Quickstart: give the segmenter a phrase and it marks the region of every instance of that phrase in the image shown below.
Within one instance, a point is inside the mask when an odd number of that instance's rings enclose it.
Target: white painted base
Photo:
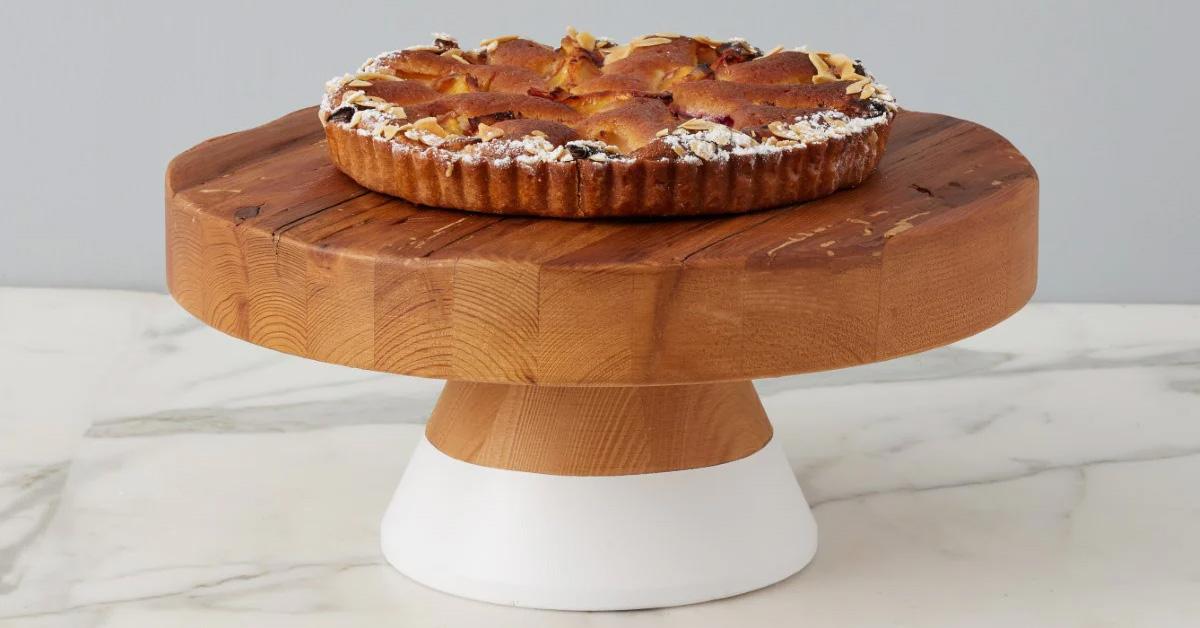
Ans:
[[[449,457],[422,438],[382,521],[382,549],[388,561],[407,576],[432,588],[460,596],[507,605],[564,610],[615,610],[672,606],[723,598],[768,586],[797,572],[810,561],[816,549],[816,524],[779,444],[774,441],[746,458],[711,467],[651,474],[595,477],[558,476],[483,467]]]

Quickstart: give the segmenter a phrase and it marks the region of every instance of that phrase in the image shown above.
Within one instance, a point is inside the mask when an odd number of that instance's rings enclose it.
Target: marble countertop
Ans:
[[[992,331],[926,354],[855,369],[757,382],[766,406],[820,524],[821,544],[815,561],[801,573],[773,587],[727,600],[671,609],[610,613],[528,611],[459,599],[418,586],[385,565],[377,548],[377,524],[442,383],[354,370],[279,354],[212,332],[160,294],[0,288],[0,626],[289,626],[517,627],[936,626],[1196,626],[1200,607],[1200,306],[1032,305]]]

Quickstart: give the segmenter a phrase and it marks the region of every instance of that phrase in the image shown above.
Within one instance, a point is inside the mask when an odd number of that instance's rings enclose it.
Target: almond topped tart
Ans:
[[[334,164],[364,187],[421,204],[493,213],[575,218],[736,213],[810,200],[862,182],[874,170],[884,150],[896,108],[893,98],[857,61],[843,54],[777,48],[765,53],[738,38],[726,41],[664,33],[643,36],[623,45],[570,29],[557,48],[511,35],[484,41],[479,49],[463,50],[453,38],[436,34],[434,44],[385,53],[368,60],[358,72],[329,81],[319,112]]]

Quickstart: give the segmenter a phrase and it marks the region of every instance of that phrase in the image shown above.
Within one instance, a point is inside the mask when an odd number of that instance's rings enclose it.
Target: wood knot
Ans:
[[[248,206],[239,208],[234,213],[234,217],[239,223],[245,220],[256,217],[259,213],[261,209],[261,206]]]

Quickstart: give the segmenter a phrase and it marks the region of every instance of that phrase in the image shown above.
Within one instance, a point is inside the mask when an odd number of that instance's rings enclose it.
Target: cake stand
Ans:
[[[1035,288],[1038,183],[1029,162],[1001,136],[976,124],[940,115],[901,112],[879,171],[862,187],[798,206],[737,216],[644,221],[572,221],[484,215],[421,207],[363,189],[330,165],[315,111],[308,108],[258,128],[210,140],[176,157],[167,171],[166,210],[167,268],[170,292],[186,310],[224,333],[282,352],[365,369],[449,380],[382,522],[382,552],[399,571],[430,587],[470,598],[528,607],[593,610],[669,606],[720,598],[770,585],[802,569],[817,548],[815,523],[750,380],[868,363],[939,347],[994,325],[1025,305]]]

